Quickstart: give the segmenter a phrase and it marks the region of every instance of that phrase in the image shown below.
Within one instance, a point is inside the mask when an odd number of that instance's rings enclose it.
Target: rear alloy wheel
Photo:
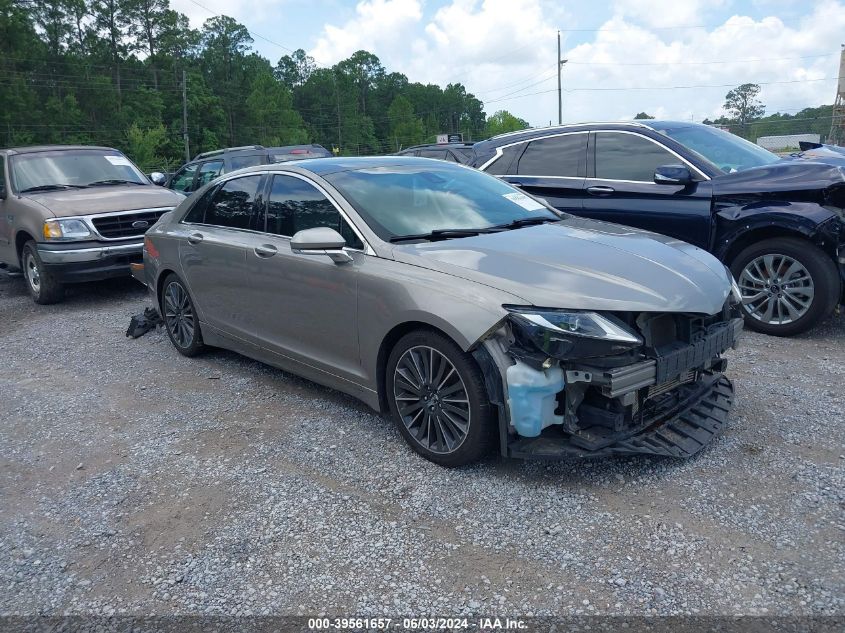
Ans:
[[[47,269],[39,257],[36,242],[30,241],[24,245],[21,257],[24,276],[26,280],[28,292],[35,303],[43,305],[56,303],[62,300],[64,296],[64,288]]]
[[[445,466],[460,466],[476,461],[490,449],[494,429],[493,416],[479,368],[472,357],[443,335],[429,331],[420,331],[404,336],[395,347],[388,360],[387,389],[392,412],[400,431],[415,451],[432,461]]]
[[[180,353],[190,357],[196,355],[204,349],[199,322],[194,305],[187,290],[182,282],[175,274],[171,274],[165,281],[162,296],[161,305],[163,318],[167,332],[171,341]]]
[[[795,238],[779,238],[763,241],[744,250],[734,261],[732,270],[742,294],[746,325],[750,328],[768,334],[787,336],[805,331],[830,314],[838,301],[840,284],[835,266],[830,257],[810,243]]]

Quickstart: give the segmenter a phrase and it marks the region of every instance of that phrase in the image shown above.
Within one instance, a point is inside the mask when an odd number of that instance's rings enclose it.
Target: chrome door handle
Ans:
[[[255,247],[254,251],[256,255],[261,258],[268,258],[274,256],[278,252],[276,247],[271,245],[261,245]]]
[[[612,187],[604,186],[591,186],[585,190],[590,194],[596,196],[605,196],[613,194],[615,191]]]
[[[200,233],[190,233],[187,239],[189,243],[194,245],[198,244],[203,241],[203,235]]]

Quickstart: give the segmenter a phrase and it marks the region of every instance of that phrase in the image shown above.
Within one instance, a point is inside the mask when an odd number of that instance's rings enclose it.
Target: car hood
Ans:
[[[182,195],[167,189],[152,185],[141,186],[132,185],[106,186],[91,188],[44,192],[25,193],[22,197],[41,204],[57,217],[84,215],[151,208],[174,207],[185,198]]]
[[[692,245],[666,237],[618,225],[573,217],[556,223],[433,243],[396,245],[392,254],[397,261],[429,268],[487,285],[520,297],[528,304],[545,307],[615,311],[686,312],[713,314],[721,309],[730,291],[731,280],[724,266],[712,255]]]
[[[845,168],[835,162],[822,162],[816,159],[808,160],[797,158],[788,158],[772,164],[722,175],[713,179],[714,195],[719,196],[728,196],[742,194],[764,193],[768,194],[775,193],[806,192],[812,190],[822,191],[832,186],[842,186],[845,182]]]

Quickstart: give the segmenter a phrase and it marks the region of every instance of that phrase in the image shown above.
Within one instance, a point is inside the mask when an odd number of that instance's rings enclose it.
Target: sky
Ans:
[[[411,81],[442,85],[459,82],[484,102],[488,115],[503,108],[537,126],[557,122],[558,108],[556,62],[558,29],[562,45],[563,122],[631,119],[641,110],[659,118],[699,121],[720,116],[725,95],[733,86],[748,82],[761,84],[760,98],[768,112],[796,112],[805,107],[834,103],[841,46],[845,41],[845,1],[833,0],[563,0],[171,0],[171,7],[187,15],[195,28],[214,14],[230,15],[252,31],[255,49],[273,62],[294,49],[303,48],[321,65],[328,67],[362,48],[377,55],[387,70],[405,73]]]

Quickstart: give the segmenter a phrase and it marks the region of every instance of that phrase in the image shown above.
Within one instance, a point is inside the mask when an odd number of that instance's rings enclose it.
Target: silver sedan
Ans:
[[[742,333],[731,275],[713,256],[689,244],[626,227],[571,217],[489,175],[451,163],[406,157],[330,158],[256,167],[220,177],[161,219],[146,235],[143,276],[176,350],[190,357],[211,346],[229,349],[350,394],[393,418],[414,451],[446,467],[471,463],[497,446],[503,455],[526,458],[552,458],[627,453],[685,456],[698,452],[725,425],[733,394],[722,355]]]

